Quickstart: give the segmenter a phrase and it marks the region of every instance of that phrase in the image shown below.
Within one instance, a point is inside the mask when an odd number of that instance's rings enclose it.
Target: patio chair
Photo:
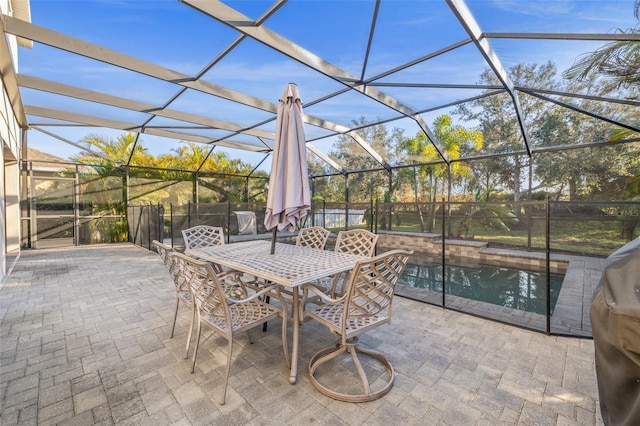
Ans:
[[[374,255],[377,241],[379,237],[378,235],[367,230],[361,229],[339,231],[336,241],[335,251],[370,257]]]
[[[225,404],[226,394],[232,358],[233,338],[238,334],[249,330],[279,316],[282,316],[282,339],[285,359],[289,365],[289,357],[286,332],[287,320],[286,309],[281,310],[258,299],[267,293],[275,290],[277,286],[273,285],[254,293],[249,298],[245,295],[241,298],[230,296],[224,289],[225,281],[235,280],[238,286],[243,285],[237,275],[227,275],[222,281],[213,269],[210,263],[198,260],[177,252],[174,257],[184,265],[184,277],[191,289],[193,299],[195,303],[197,318],[196,342],[192,360],[191,373],[194,372],[200,340],[202,325],[209,327],[217,334],[228,340],[226,373],[222,396],[221,404]]]
[[[180,259],[174,256],[178,252],[172,247],[155,240],[151,243],[162,259],[169,272],[174,282],[176,293],[176,300],[170,338],[174,337],[175,328],[180,302],[184,303],[188,308],[192,310],[192,315],[185,350],[185,359],[187,358],[191,340],[195,318],[194,302],[190,286],[186,281],[184,274],[185,265]],[[246,288],[243,286],[242,281],[238,280],[240,282],[234,282],[230,283],[225,280],[222,284],[223,289],[227,295],[239,298],[243,298],[247,296]]]
[[[186,249],[200,248],[215,245],[220,245],[225,244],[224,231],[222,227],[217,227],[205,225],[197,225],[181,231],[184,241]]]
[[[173,256],[175,252],[173,247],[153,239],[152,245],[160,256],[174,282],[176,290],[176,300],[174,316],[172,325],[170,338],[173,338],[174,334],[178,311],[180,302],[182,301],[191,307],[192,303],[190,289],[186,286],[179,267]]]
[[[311,357],[308,369],[311,384],[322,393],[334,399],[349,402],[365,402],[377,399],[388,393],[393,385],[395,374],[393,367],[383,354],[375,351],[362,349],[359,345],[359,335],[391,321],[392,300],[395,287],[412,251],[393,250],[368,260],[358,262],[353,269],[344,295],[336,299],[328,297],[323,290],[309,283],[303,286],[303,292],[311,291],[325,302],[320,306],[307,312],[307,316],[325,326],[332,332],[338,335],[340,340],[337,344],[321,351]],[[317,370],[323,365],[346,353],[350,354],[358,376],[362,391],[354,391],[352,386],[347,390],[344,385],[332,386],[325,379],[323,384],[316,375]],[[369,379],[357,354],[363,355],[385,368],[387,377],[385,381],[384,374],[374,379],[373,384],[384,383],[379,390],[372,391]],[[333,371],[326,375],[330,377],[339,377],[341,382],[353,382],[348,371]],[[344,369],[343,365],[336,360],[330,365],[335,369]],[[379,372],[378,365],[366,369]]]
[[[296,245],[301,246],[317,249],[324,250],[329,236],[331,232],[323,227],[313,226],[315,227],[301,228],[297,236],[296,241]]]
[[[374,255],[377,242],[379,236],[369,231],[361,229],[353,229],[355,230],[339,231],[337,237],[335,247],[335,251],[362,256],[371,257]],[[313,283],[316,287],[324,289],[326,294],[333,298],[341,296],[344,289],[344,285],[348,282],[349,276],[348,272],[325,278]],[[309,300],[317,304],[321,303],[320,299],[316,298]]]
[[[185,245],[185,250],[225,244],[224,231],[222,227],[217,227],[205,225],[197,225],[181,231]],[[211,264],[217,274],[226,273],[231,273],[232,271],[217,264]]]
[[[162,243],[157,240],[152,240],[152,247],[154,247],[157,253],[158,253],[167,269],[173,277],[172,271],[173,261],[173,257],[172,257],[174,250],[172,246]]]

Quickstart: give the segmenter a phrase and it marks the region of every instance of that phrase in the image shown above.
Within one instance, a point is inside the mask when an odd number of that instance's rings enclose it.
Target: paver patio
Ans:
[[[195,374],[191,374],[189,361],[182,359],[190,315],[187,309],[181,309],[174,339],[169,338],[174,300],[173,284],[157,254],[131,244],[117,244],[24,251],[0,290],[1,339],[0,348],[0,424],[80,425],[103,424],[195,424],[347,424],[486,425],[507,424],[540,425],[601,424],[594,367],[593,342],[588,339],[553,337],[402,298],[394,298],[393,323],[363,336],[362,342],[387,354],[397,373],[395,385],[388,395],[371,403],[352,404],[335,401],[317,392],[309,383],[304,370],[311,355],[335,341],[326,329],[310,322],[301,326],[300,371],[297,385],[288,384],[289,371],[282,354],[278,322],[270,323],[267,332],[255,332],[253,346],[241,335],[236,341],[226,405],[219,405],[223,371],[226,360],[226,341],[208,333],[203,336]]]

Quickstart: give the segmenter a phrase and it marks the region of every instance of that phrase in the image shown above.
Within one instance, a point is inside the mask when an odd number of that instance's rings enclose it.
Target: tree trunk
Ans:
[[[438,179],[436,178],[434,179],[432,175],[430,178],[432,183],[431,188],[431,207],[429,227],[429,232],[433,232],[435,228],[436,224],[436,205],[437,189]]]
[[[575,180],[576,179],[569,179],[569,201],[575,201],[577,198],[577,184]]]
[[[520,206],[521,192],[521,170],[523,166],[520,160],[520,157],[516,155],[514,158],[515,159],[514,176],[513,188],[514,198],[514,213],[520,221],[522,214]]]
[[[486,175],[486,180],[485,187],[486,191],[485,200],[483,201],[489,202],[490,200],[489,201],[491,191],[490,188],[490,175],[488,172]]]

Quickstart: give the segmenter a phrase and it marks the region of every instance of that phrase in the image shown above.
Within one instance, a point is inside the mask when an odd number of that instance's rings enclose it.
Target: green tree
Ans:
[[[231,159],[226,153],[212,150],[210,146],[189,142],[173,149],[168,153],[155,157],[145,148],[142,140],[137,141],[134,133],[126,133],[114,139],[96,135],[85,136],[80,142],[101,156],[86,152],[70,157],[76,162],[92,165],[100,177],[124,175],[124,166],[129,166],[129,177],[134,181],[136,201],[159,202],[169,199],[183,203],[192,199],[192,185],[177,185],[181,182],[193,182],[194,172],[199,172],[199,185],[209,190],[199,201],[210,202],[245,201],[245,177],[251,173],[252,166],[237,159]],[[257,194],[256,200],[263,201],[266,197],[267,179],[257,179],[251,189]],[[253,177],[265,178],[267,173],[260,171],[253,173]],[[229,175],[239,175],[237,179]]]
[[[523,214],[517,205],[529,189],[527,180],[531,157],[514,153],[525,149],[509,95],[502,94],[485,97],[459,107],[456,112],[465,119],[479,121],[485,140],[485,151],[489,154],[506,154],[472,166],[476,185],[488,194],[496,189],[506,188],[513,194],[516,216]],[[531,192],[539,187],[555,188],[558,198],[565,195],[572,199],[592,197],[624,178],[629,176],[629,161],[620,161],[621,153],[635,151],[630,145],[609,152],[611,157],[599,155],[597,148],[556,150],[549,154],[534,154],[535,173]],[[560,106],[523,93],[520,97],[526,127],[529,131],[530,147],[555,147],[602,141],[612,134],[614,129],[611,124],[575,110]],[[595,86],[593,80],[569,82],[558,79],[555,64],[549,63],[542,65],[518,65],[511,68],[508,72],[515,85],[522,87],[541,87],[553,90],[580,93]],[[560,101],[604,117],[610,117],[625,122],[632,122],[633,109],[620,104],[603,102],[597,100],[559,97]],[[481,82],[487,84],[498,84],[494,75],[487,70],[481,76]],[[499,176],[499,186],[492,188],[488,183],[494,181],[495,176]],[[611,197],[621,193],[608,191]],[[614,158],[616,167],[611,166]]]
[[[231,159],[225,152],[212,150],[210,146],[189,142],[171,150],[170,153],[159,156],[156,163],[159,168],[189,171],[197,171],[201,187],[208,189],[207,195],[201,194],[200,202],[210,202],[245,201],[245,177],[251,173],[251,165],[244,163],[238,159]],[[268,181],[264,179],[256,179],[251,188],[255,195],[252,200],[262,201],[266,199],[266,189]],[[266,173],[262,171],[256,171],[252,176],[257,178],[266,177]],[[191,178],[193,174],[189,173],[187,179]],[[234,177],[229,175],[238,175]],[[185,174],[177,172],[181,175]]]
[[[441,115],[434,120],[433,124],[434,134],[438,139],[446,157],[453,161],[449,167],[445,164],[438,164],[418,166],[416,176],[416,187],[419,183],[423,188],[428,188],[428,200],[431,204],[432,209],[429,214],[431,220],[428,226],[428,230],[432,230],[435,222],[435,205],[439,184],[441,196],[447,193],[446,183],[470,177],[472,172],[467,163],[458,161],[462,156],[483,149],[483,136],[480,131],[466,128],[460,125],[453,125],[450,115]],[[440,156],[436,149],[423,132],[419,132],[414,138],[403,139],[400,149],[417,163],[428,163],[440,160]],[[422,214],[420,214],[421,228],[425,230]]]
[[[477,121],[484,137],[484,151],[489,154],[496,154],[500,155],[491,163],[485,163],[483,170],[485,179],[476,179],[476,182],[486,181],[486,173],[490,171],[499,173],[501,186],[507,188],[511,191],[516,207],[516,216],[521,214],[518,204],[528,191],[527,178],[530,159],[527,155],[516,154],[525,150],[524,142],[511,97],[505,93],[501,93],[481,98],[467,104],[461,104],[455,112],[467,121]],[[557,84],[554,78],[557,69],[551,62],[543,65],[534,64],[530,65],[519,64],[507,70],[514,85],[526,87],[542,87],[553,90],[557,88]],[[519,96],[526,128],[534,128],[544,121],[543,112],[548,103],[532,96]],[[487,69],[480,75],[480,84],[496,85],[500,83],[495,75],[491,70]],[[485,191],[491,191],[496,188],[485,188]]]
[[[469,190],[475,189],[478,194],[479,200],[488,202],[491,201],[491,196],[499,191],[502,182],[510,180],[507,176],[511,168],[511,164],[508,158],[499,156],[475,160],[468,162],[469,167],[471,171],[472,176],[470,180]]]
[[[334,184],[334,180],[343,180],[343,176],[324,176],[336,173],[337,171],[329,166],[326,162],[315,155],[308,152],[307,157],[309,176],[321,176],[311,180],[312,186],[312,191],[315,198],[314,202],[321,202],[323,199],[328,201],[341,199],[344,195],[344,189],[338,191],[339,185]]]
[[[631,144],[616,144],[618,145],[559,150],[534,156],[535,176],[549,187],[555,186],[558,199],[565,194],[570,200],[589,199],[620,199],[625,182],[632,173],[633,165],[632,159],[638,155],[638,147]],[[609,139],[616,131],[612,124],[573,110],[556,105],[548,105],[541,113],[541,120],[532,131],[537,146],[548,146],[555,147],[585,143],[598,142]],[[559,97],[561,101],[603,117],[610,117],[625,122],[638,121],[633,116],[633,109],[625,105],[594,100]],[[588,89],[597,94],[598,86],[596,78],[592,76],[586,81],[565,81],[560,83],[562,90],[571,93],[582,93]]]
[[[458,161],[462,156],[482,149],[484,141],[482,133],[478,130],[468,129],[460,125],[453,125],[450,115],[441,115],[433,121],[434,134],[438,139],[446,157],[452,160],[450,167],[452,181],[470,177],[471,170],[465,162]],[[445,196],[447,189],[445,185],[449,178],[449,169],[445,163],[418,167],[418,177],[423,185],[429,189],[429,201],[434,201],[438,194],[438,188],[440,188],[440,195]],[[416,162],[421,163],[437,162],[441,158],[436,149],[423,132],[419,132],[414,138],[408,138],[402,141],[401,147],[402,151]]]
[[[88,151],[84,151],[70,157],[74,161],[83,164],[89,164],[95,166],[98,171],[106,174],[115,169],[120,169],[123,165],[142,166],[152,166],[154,163],[154,158],[141,143],[136,144],[136,136],[132,133],[126,133],[119,136],[114,140],[110,138],[94,134],[87,135],[78,142],[88,147],[90,151],[96,152],[102,155],[95,155]]]
[[[384,167],[372,157],[355,141],[349,135],[340,135],[329,155],[347,170],[350,202],[368,202],[372,199],[383,199],[385,193],[388,189],[388,172],[348,173],[364,170],[379,169]],[[370,126],[365,118],[361,117],[359,121],[353,121],[353,126],[358,129],[356,133],[376,151],[386,163],[391,164],[395,162],[394,154],[395,148],[403,138],[403,130],[395,128],[390,131],[382,124]]]
[[[153,166],[153,158],[141,144],[136,144],[135,134],[125,133],[114,140],[94,134],[87,135],[79,142],[91,150],[101,155],[93,155],[88,150],[70,157],[77,163],[89,165],[84,169],[85,174],[79,187],[79,198],[82,206],[87,206],[90,210],[88,214],[94,217],[99,217],[90,222],[93,239],[104,238],[108,235],[111,241],[127,241],[125,190],[127,184],[125,171],[123,166],[129,163],[145,166]],[[113,222],[112,216],[122,217]],[[95,175],[86,172],[91,169],[95,171]]]
[[[616,41],[606,44],[595,51],[584,55],[571,67],[563,73],[564,78],[585,81],[598,79],[602,91],[606,92],[618,89],[627,89],[626,98],[637,99],[640,93],[640,41],[633,41]],[[636,199],[640,198],[640,172],[636,171],[635,175],[628,179],[625,194],[627,198]],[[632,136],[635,132],[629,129],[620,128],[610,136],[609,141],[618,141]],[[626,30],[618,29],[618,33],[634,35],[640,34],[640,30],[637,26]],[[634,15],[638,20],[640,17],[640,0],[636,0],[634,4]]]

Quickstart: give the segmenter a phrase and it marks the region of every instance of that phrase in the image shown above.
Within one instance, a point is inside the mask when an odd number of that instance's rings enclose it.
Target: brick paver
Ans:
[[[371,425],[406,424],[551,424],[601,424],[591,340],[549,336],[397,297],[394,302],[394,322],[362,337],[362,343],[386,353],[396,370],[396,382],[390,393],[377,401],[360,404],[337,402],[319,393],[309,383],[304,370],[309,356],[334,342],[327,330],[310,322],[301,326],[300,368],[298,384],[288,384],[288,369],[282,355],[278,321],[271,322],[266,333],[255,331],[253,346],[242,336],[237,337],[226,405],[219,405],[226,355],[226,340],[204,333],[195,374],[189,374],[190,362],[183,358],[190,313],[182,306],[174,339],[169,338],[174,302],[173,284],[157,254],[129,244],[118,244],[25,251],[0,290],[0,370],[0,424],[327,424]]]

